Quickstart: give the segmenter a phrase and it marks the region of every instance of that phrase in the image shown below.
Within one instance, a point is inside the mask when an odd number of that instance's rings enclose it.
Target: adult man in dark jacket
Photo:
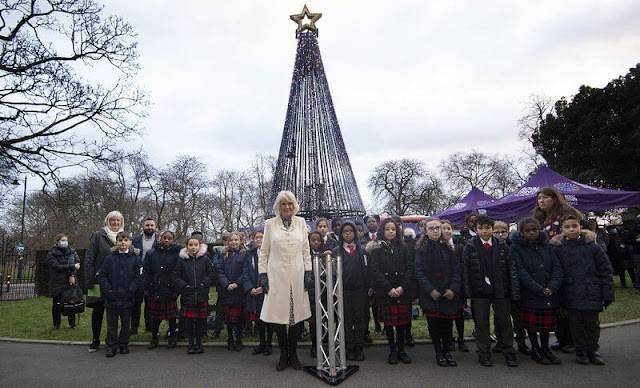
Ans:
[[[489,333],[489,320],[490,310],[492,306],[498,325],[497,330],[501,332],[504,343],[503,353],[508,366],[514,366],[518,365],[513,343],[513,329],[510,317],[511,301],[519,300],[519,285],[514,263],[509,260],[506,244],[493,236],[493,220],[487,216],[479,215],[476,220],[476,230],[478,236],[471,238],[463,250],[463,276],[466,295],[470,297],[476,323],[477,343],[480,364],[484,366],[492,366]]]
[[[143,222],[143,233],[135,237],[132,242],[133,246],[140,251],[142,262],[145,262],[146,255],[150,250],[159,246],[155,219],[151,217],[147,217]],[[136,293],[131,318],[131,335],[136,335],[140,324],[141,310],[143,300],[145,304],[144,311],[145,331],[151,331],[151,320],[149,319],[148,302],[148,298],[143,289],[139,289]]]

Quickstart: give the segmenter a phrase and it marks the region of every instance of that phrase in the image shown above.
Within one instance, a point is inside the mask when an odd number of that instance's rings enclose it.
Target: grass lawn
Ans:
[[[51,312],[51,299],[44,296],[29,300],[14,302],[0,302],[0,337],[79,341],[89,341],[91,337],[91,329],[90,325],[91,309],[82,314],[75,330],[67,328],[66,318],[64,316],[61,330],[53,330]],[[630,288],[621,288],[616,278],[615,290],[616,301],[600,315],[601,323],[609,323],[640,318],[640,295]],[[413,334],[416,339],[428,339],[425,320],[421,318],[413,321]],[[147,342],[150,338],[150,334],[142,332],[130,339],[134,341],[140,341]],[[466,335],[470,335],[473,325],[468,320],[465,326]],[[102,335],[106,335],[106,319],[104,319]],[[215,301],[215,291],[212,291],[210,300]],[[161,332],[165,332],[166,322],[162,323]],[[227,331],[223,330],[223,337]]]

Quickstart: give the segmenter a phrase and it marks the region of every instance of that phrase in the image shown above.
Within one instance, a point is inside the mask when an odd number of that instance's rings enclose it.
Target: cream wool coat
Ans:
[[[289,324],[290,318],[290,290],[292,291],[295,323],[308,319],[311,315],[308,294],[304,287],[304,272],[312,270],[307,228],[304,218],[293,216],[289,231],[285,227],[281,218],[277,217],[267,220],[265,224],[263,241],[260,251],[258,269],[260,274],[268,273],[269,289],[265,296],[260,318],[264,322],[280,324]]]

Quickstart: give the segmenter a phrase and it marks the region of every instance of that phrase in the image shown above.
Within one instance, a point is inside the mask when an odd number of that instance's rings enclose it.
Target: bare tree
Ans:
[[[506,156],[489,155],[476,151],[472,151],[468,153],[454,153],[440,163],[440,168],[450,192],[460,197],[474,187],[496,197],[501,197],[517,188],[525,179],[524,175],[519,167],[519,159]]]
[[[376,198],[384,203],[385,210],[397,215],[404,215],[411,211],[417,212],[434,211],[440,210],[438,205],[439,201],[438,195],[442,193],[440,181],[426,170],[422,162],[412,159],[389,160],[377,166],[370,177],[368,185]]]
[[[0,180],[6,183],[17,172],[29,172],[42,178],[56,178],[60,168],[96,160],[107,160],[122,139],[138,132],[137,119],[144,115],[145,96],[132,85],[132,78],[138,68],[135,35],[131,26],[119,16],[104,16],[103,8],[92,0],[0,0],[0,158],[3,162],[0,168]],[[103,70],[111,68],[116,79],[111,85],[101,85],[77,74],[77,68],[98,66]],[[104,73],[99,80],[109,79]]]

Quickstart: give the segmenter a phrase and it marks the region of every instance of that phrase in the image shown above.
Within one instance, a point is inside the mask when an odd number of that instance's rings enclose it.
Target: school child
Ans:
[[[465,320],[464,313],[467,306],[466,297],[463,292],[462,283],[458,293],[459,299],[459,307],[457,315],[454,321],[457,334],[457,347],[460,352],[469,352],[469,347],[465,344],[464,333],[464,322]],[[453,251],[458,262],[462,263],[462,253],[464,245],[454,239],[453,234],[453,225],[451,221],[447,220],[441,220],[441,227],[442,241]],[[422,220],[423,224],[423,231],[422,235],[426,236],[427,229],[426,228],[426,220]],[[460,272],[460,281],[462,282],[462,272]]]
[[[390,350],[387,363],[394,365],[400,361],[406,364],[411,363],[411,359],[405,351],[405,332],[411,319],[411,296],[405,291],[412,286],[414,279],[414,262],[403,243],[400,228],[392,219],[386,219],[380,225],[377,234],[377,241],[368,243],[366,248],[370,255],[369,265],[372,284],[375,292],[375,303],[378,308],[378,316],[384,324]]]
[[[255,322],[255,330],[258,334],[259,340],[259,344],[252,352],[253,355],[262,354],[266,356],[272,355],[272,341],[273,333],[272,326],[260,320],[259,318],[264,298],[264,290],[260,286],[258,280],[258,261],[259,253],[263,238],[263,231],[256,231],[251,235],[252,247],[245,257],[243,273],[243,287],[246,294],[245,303],[245,311],[246,317],[249,322]]]
[[[512,244],[510,250],[510,258],[515,262],[520,282],[520,322],[527,332],[532,346],[531,356],[534,361],[544,365],[561,363],[560,359],[552,353],[549,347],[549,332],[555,330],[559,305],[559,291],[562,284],[562,269],[559,261],[553,249],[546,241],[545,235],[541,231],[541,226],[536,219],[528,217],[521,220],[518,224],[518,233],[512,236]],[[538,343],[538,333],[540,338],[540,343]]]
[[[168,348],[175,348],[177,343],[176,321],[177,317],[177,291],[171,277],[176,265],[180,259],[179,255],[182,247],[174,243],[174,234],[170,231],[165,231],[160,236],[160,241],[159,245],[149,250],[146,255],[143,266],[144,290],[147,297],[152,338],[148,349],[155,349],[159,344],[158,333],[161,322],[166,319],[169,325],[168,338]]]
[[[316,302],[315,285],[313,281],[308,289],[308,293],[311,311],[311,316],[308,321],[309,323],[309,329],[311,340],[310,354],[313,359],[317,357],[316,349],[317,345],[316,326],[316,313],[315,306]],[[317,231],[309,233],[309,244],[312,261],[312,266],[315,266],[314,261],[314,257],[318,255],[321,259],[326,253],[322,251],[323,247],[322,235]],[[323,300],[327,300],[323,296]],[[313,270],[311,274],[314,274]]]
[[[512,320],[513,330],[515,334],[515,341],[519,352],[525,355],[531,355],[531,352],[526,343],[526,339],[527,335],[523,327],[520,322],[520,313],[518,303],[512,303],[510,314]],[[509,248],[511,245],[511,240],[509,236],[509,227],[507,223],[503,221],[496,220],[494,223],[493,232],[494,237],[498,238],[502,242],[506,243]],[[492,350],[495,353],[502,353],[503,341],[498,331],[496,335],[497,342],[494,346]],[[494,327],[498,326],[494,315]]]
[[[341,256],[343,272],[344,319],[346,343],[347,360],[363,361],[365,358],[363,350],[364,344],[364,334],[367,322],[368,294],[370,287],[366,253],[359,243],[356,226],[349,219],[342,223],[339,233],[339,245],[333,250],[333,254]]]
[[[241,249],[241,235],[237,232],[233,232],[229,235],[228,242],[228,250],[216,264],[216,269],[220,294],[219,303],[222,307],[227,327],[227,349],[231,351],[240,351],[242,348],[241,338],[242,334],[242,320],[244,301],[244,294],[242,286],[243,274],[245,259],[245,251]]]
[[[458,365],[451,352],[453,346],[452,329],[452,321],[458,318],[460,310],[459,292],[461,285],[461,273],[460,262],[456,258],[454,250],[441,240],[441,221],[437,219],[428,219],[426,226],[426,232],[416,246],[415,265],[415,271],[420,291],[420,301],[426,316],[429,330],[434,345],[437,364],[442,367],[450,366],[454,367]]]
[[[507,367],[518,367],[517,357],[513,345],[513,330],[510,316],[511,302],[519,300],[519,284],[514,264],[508,259],[507,245],[493,236],[493,220],[485,215],[479,215],[476,219],[476,230],[477,236],[471,238],[463,250],[463,276],[465,288],[465,294],[470,297],[476,326],[476,341],[479,357],[479,363],[484,366],[492,367],[489,331],[490,308],[492,308],[498,324],[496,331],[502,335],[504,347],[503,352]]]
[[[186,247],[181,250],[179,255],[181,259],[177,262],[172,276],[173,282],[180,295],[180,320],[188,338],[188,354],[199,354],[204,352],[202,345],[202,338],[205,333],[208,310],[209,290],[211,286],[215,284],[215,272],[212,262],[207,256],[207,245],[203,243],[196,237],[189,237],[186,243]]]
[[[368,231],[361,236],[361,243],[365,249],[368,243],[377,240],[377,235],[379,216],[375,215],[376,216],[365,216],[364,220],[367,230]],[[370,343],[372,342],[369,330],[369,323],[373,316],[375,331],[377,335],[382,335],[382,330],[379,319],[377,315],[377,306],[375,303],[375,295],[371,295],[369,299],[370,305],[367,316],[368,316],[367,328],[365,332],[365,342]]]
[[[579,217],[570,213],[562,219],[560,225],[562,234],[554,237],[551,242],[560,261],[564,277],[562,285],[561,300],[562,307],[566,309],[570,328],[575,347],[577,364],[585,364],[604,365],[604,361],[599,352],[599,342],[600,331],[598,314],[614,301],[614,295],[612,281],[612,268],[608,258],[600,246],[595,243],[596,237],[594,232],[581,229]]]
[[[101,267],[95,275],[101,287],[101,294],[105,302],[107,321],[107,342],[106,357],[114,357],[119,350],[120,354],[129,354],[128,346],[130,329],[131,310],[133,306],[135,293],[142,284],[141,274],[142,270],[142,265],[138,250],[131,247],[131,238],[126,232],[122,231],[116,235],[116,246],[112,248],[112,253],[104,259]],[[120,321],[120,330],[118,334],[118,321]]]
[[[339,237],[341,225],[342,220],[339,218],[332,218],[330,222],[331,231],[328,233],[328,237],[333,240],[337,242],[339,241]]]
[[[338,240],[334,236],[332,233],[329,233],[329,221],[325,218],[319,218],[316,222],[316,231],[320,233],[322,239],[323,245],[322,251],[331,250],[335,248],[338,244]]]

